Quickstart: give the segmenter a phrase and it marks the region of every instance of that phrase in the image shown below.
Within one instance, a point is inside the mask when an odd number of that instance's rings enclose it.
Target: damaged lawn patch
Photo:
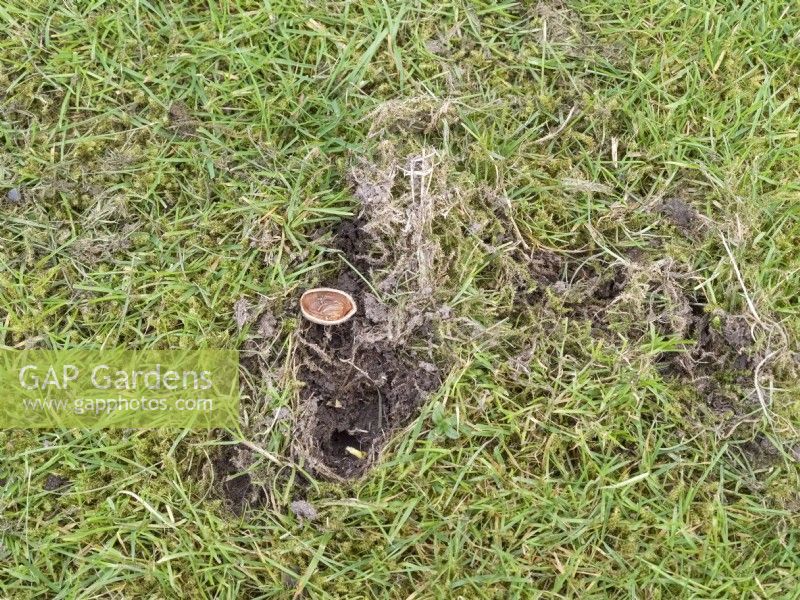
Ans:
[[[438,354],[437,323],[442,313],[434,290],[446,280],[440,272],[442,251],[431,224],[445,198],[431,188],[434,154],[430,151],[399,160],[385,145],[377,164],[362,162],[351,173],[354,195],[359,201],[358,215],[337,224],[332,236],[321,230],[319,239],[327,246],[326,253],[339,261],[339,269],[302,293],[279,312],[268,312],[273,324],[270,334],[282,329],[277,323],[286,319],[299,323],[291,336],[266,348],[255,341],[266,337],[259,326],[245,347],[253,350],[242,364],[255,380],[265,382],[279,361],[288,364],[292,372],[278,387],[297,383],[290,450],[295,465],[306,465],[315,476],[340,481],[364,475],[394,433],[409,424],[428,397],[441,385],[443,362]],[[238,505],[249,492],[241,475],[228,478],[222,493]],[[241,299],[233,309],[237,327],[260,322]],[[222,468],[231,461],[223,456]],[[243,492],[236,494],[241,481]]]
[[[390,434],[408,424],[424,401],[440,384],[439,370],[431,361],[433,346],[432,314],[422,315],[413,311],[414,304],[391,308],[381,302],[362,278],[343,272],[331,286],[350,294],[357,306],[365,308],[341,325],[329,326],[306,322],[297,333],[297,379],[302,382],[296,450],[320,474],[334,479],[360,476],[374,460]],[[363,221],[355,220],[344,223],[339,229],[338,244],[348,261],[369,270],[365,256],[370,254],[370,236]],[[411,339],[426,350],[422,351],[411,345]],[[396,326],[402,320],[407,326],[400,331]]]
[[[602,338],[613,344],[621,337],[633,344],[647,343],[648,338],[661,339],[672,350],[655,354],[654,365],[665,380],[693,390],[699,400],[715,416],[721,437],[727,438],[743,422],[757,423],[767,407],[763,382],[772,378],[773,361],[768,360],[780,352],[771,352],[757,343],[760,328],[748,314],[730,314],[718,307],[711,308],[703,294],[692,287],[690,275],[670,257],[652,262],[631,261],[607,266],[598,265],[575,268],[573,262],[561,264],[566,279],[548,282],[550,306],[558,306],[568,318],[589,321],[593,338]]]
[[[299,452],[308,458],[315,470],[326,476],[351,477],[362,474],[376,456],[388,434],[406,425],[413,417],[429,393],[435,390],[440,382],[437,369],[410,347],[375,338],[381,326],[364,315],[356,315],[349,323],[333,329],[310,323],[298,334],[298,379],[305,385],[300,393],[300,429],[297,441]],[[357,285],[350,285],[351,295],[363,298],[367,293]],[[336,282],[339,287],[353,284],[354,280],[343,277]]]
[[[355,218],[341,223],[334,238],[334,249],[348,266],[329,287],[348,293],[360,310],[346,322],[330,327],[306,321],[296,334],[297,348],[295,359],[297,378],[301,383],[295,450],[319,474],[332,479],[353,478],[364,473],[393,433],[409,423],[425,400],[442,382],[435,355],[436,303],[433,298],[437,262],[441,253],[431,230],[436,205],[441,199],[430,191],[433,154],[424,153],[401,163],[388,159],[381,165],[363,166],[352,171],[356,197],[361,201],[361,213]],[[408,180],[396,177],[403,171]]]

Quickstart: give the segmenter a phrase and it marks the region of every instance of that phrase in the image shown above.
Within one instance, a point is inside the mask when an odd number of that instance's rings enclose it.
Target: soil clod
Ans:
[[[696,209],[678,197],[672,197],[662,201],[657,208],[658,212],[665,217],[683,233],[688,235],[697,233],[702,225],[702,218]]]
[[[50,473],[47,477],[43,486],[44,491],[55,491],[63,489],[70,485],[70,480],[59,475]]]
[[[266,495],[263,489],[253,484],[251,476],[245,472],[249,461],[249,452],[244,446],[226,445],[222,446],[213,460],[213,472],[220,486],[221,494],[229,508],[236,514],[241,514],[249,506],[256,506],[263,503]]]

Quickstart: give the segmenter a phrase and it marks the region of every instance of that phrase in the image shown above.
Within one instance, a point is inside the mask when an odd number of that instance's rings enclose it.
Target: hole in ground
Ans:
[[[365,450],[360,437],[344,430],[334,430],[330,436],[328,443],[322,443],[323,452],[334,460],[342,460],[352,458],[356,458],[346,449],[351,448],[361,451]]]
[[[405,426],[415,415],[429,393],[441,384],[440,374],[425,350],[424,340],[432,335],[428,321],[413,314],[406,315],[407,319],[417,318],[418,350],[403,342],[392,338],[385,310],[362,279],[343,273],[336,280],[325,285],[351,293],[359,309],[352,319],[342,325],[331,327],[308,323],[299,331],[297,352],[298,366],[297,377],[304,384],[299,393],[303,413],[296,438],[298,450],[311,459],[312,467],[321,475],[336,478],[352,478],[363,474],[393,431]],[[345,449],[349,446],[365,454],[363,459]]]

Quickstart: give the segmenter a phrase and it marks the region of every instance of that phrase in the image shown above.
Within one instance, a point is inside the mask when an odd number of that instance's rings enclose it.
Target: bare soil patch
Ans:
[[[291,461],[312,475],[340,482],[358,477],[368,470],[392,435],[412,421],[427,398],[441,385],[444,367],[437,353],[437,320],[441,318],[434,292],[441,252],[430,228],[440,199],[430,188],[430,156],[422,155],[402,161],[388,155],[383,162],[359,164],[352,172],[353,193],[361,203],[358,216],[340,223],[334,231],[320,230],[318,238],[340,262],[340,269],[330,277],[304,286],[282,305],[258,306],[242,298],[233,308],[232,316],[238,328],[251,325],[252,336],[245,346],[242,366],[256,381],[268,378],[275,387],[299,383],[291,416],[293,427],[290,443]],[[234,509],[264,501],[263,491],[255,490],[240,450],[225,447],[214,461],[214,471],[220,492]],[[302,319],[297,300],[306,289],[319,286],[335,288],[350,293],[357,305],[356,315],[339,325],[321,325]],[[288,344],[276,339],[285,336],[281,323],[290,317],[300,323]],[[276,376],[277,364],[288,365],[291,372]],[[282,353],[291,347],[291,357]]]
[[[266,491],[260,486],[254,484],[251,475],[247,472],[250,466],[251,460],[250,454],[246,447],[241,445],[223,445],[215,454],[212,460],[213,474],[220,493],[229,509],[235,514],[240,514],[249,506],[260,506],[266,499]]]
[[[439,369],[407,345],[376,339],[376,331],[385,325],[380,312],[370,310],[370,314],[359,314],[345,324],[334,329],[308,322],[298,336],[301,346],[298,350],[298,378],[304,385],[299,395],[302,408],[298,450],[308,459],[315,470],[324,474],[348,477],[360,475],[374,459],[390,432],[402,427],[410,421],[429,393],[440,385]],[[349,291],[361,307],[377,300],[356,281],[345,274],[334,282],[335,287]]]
[[[437,356],[436,325],[439,314],[434,292],[441,251],[430,228],[441,198],[431,189],[432,155],[412,156],[403,163],[387,153],[379,164],[362,163],[351,171],[354,194],[362,203],[358,217],[340,223],[332,244],[347,266],[334,280],[323,282],[326,287],[335,287],[352,295],[359,308],[355,316],[343,324],[329,327],[307,322],[296,332],[297,349],[294,358],[297,379],[302,385],[299,393],[294,453],[317,474],[336,480],[361,476],[374,461],[392,434],[410,423],[427,397],[441,385],[442,376],[441,357]]]

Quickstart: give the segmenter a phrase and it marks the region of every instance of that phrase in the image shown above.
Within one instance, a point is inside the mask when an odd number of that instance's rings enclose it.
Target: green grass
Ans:
[[[445,381],[407,429],[396,436],[367,478],[347,485],[319,481],[302,488],[290,464],[291,422],[271,423],[275,408],[294,405],[298,386],[287,377],[244,403],[242,426],[231,438],[250,441],[285,461],[281,470],[258,454],[250,474],[270,490],[267,505],[238,517],[227,510],[212,479],[209,459],[219,452],[220,436],[169,431],[0,431],[0,595],[4,598],[409,598],[797,598],[800,587],[800,479],[791,451],[800,441],[800,393],[789,361],[775,367],[769,420],[759,410],[740,423],[710,410],[701,392],[658,373],[658,355],[683,346],[652,331],[633,336],[623,313],[616,334],[600,335],[552,299],[520,309],[520,290],[535,286],[514,245],[551,249],[601,271],[635,251],[646,263],[670,257],[711,309],[750,315],[734,263],[761,319],[798,339],[800,275],[800,20],[789,2],[575,0],[568,9],[559,2],[279,2],[72,3],[10,0],[0,5],[0,191],[21,188],[24,204],[0,203],[0,348],[100,346],[240,348],[253,331],[235,326],[232,305],[241,298],[293,316],[279,319],[275,350],[291,356],[296,295],[344,265],[326,250],[325,231],[359,210],[347,174],[358,161],[384,152],[399,158],[432,147],[441,158],[433,188],[453,206],[434,223],[434,236],[445,252],[436,302],[452,307],[454,318],[441,324],[437,354],[448,366]],[[712,223],[704,236],[687,236],[651,209],[655,201],[678,195]],[[320,512],[316,522],[299,522],[287,508],[301,494]],[[766,462],[754,449],[761,435],[778,447]],[[72,482],[60,492],[43,489],[50,473]],[[490,200],[507,197],[510,210]]]

